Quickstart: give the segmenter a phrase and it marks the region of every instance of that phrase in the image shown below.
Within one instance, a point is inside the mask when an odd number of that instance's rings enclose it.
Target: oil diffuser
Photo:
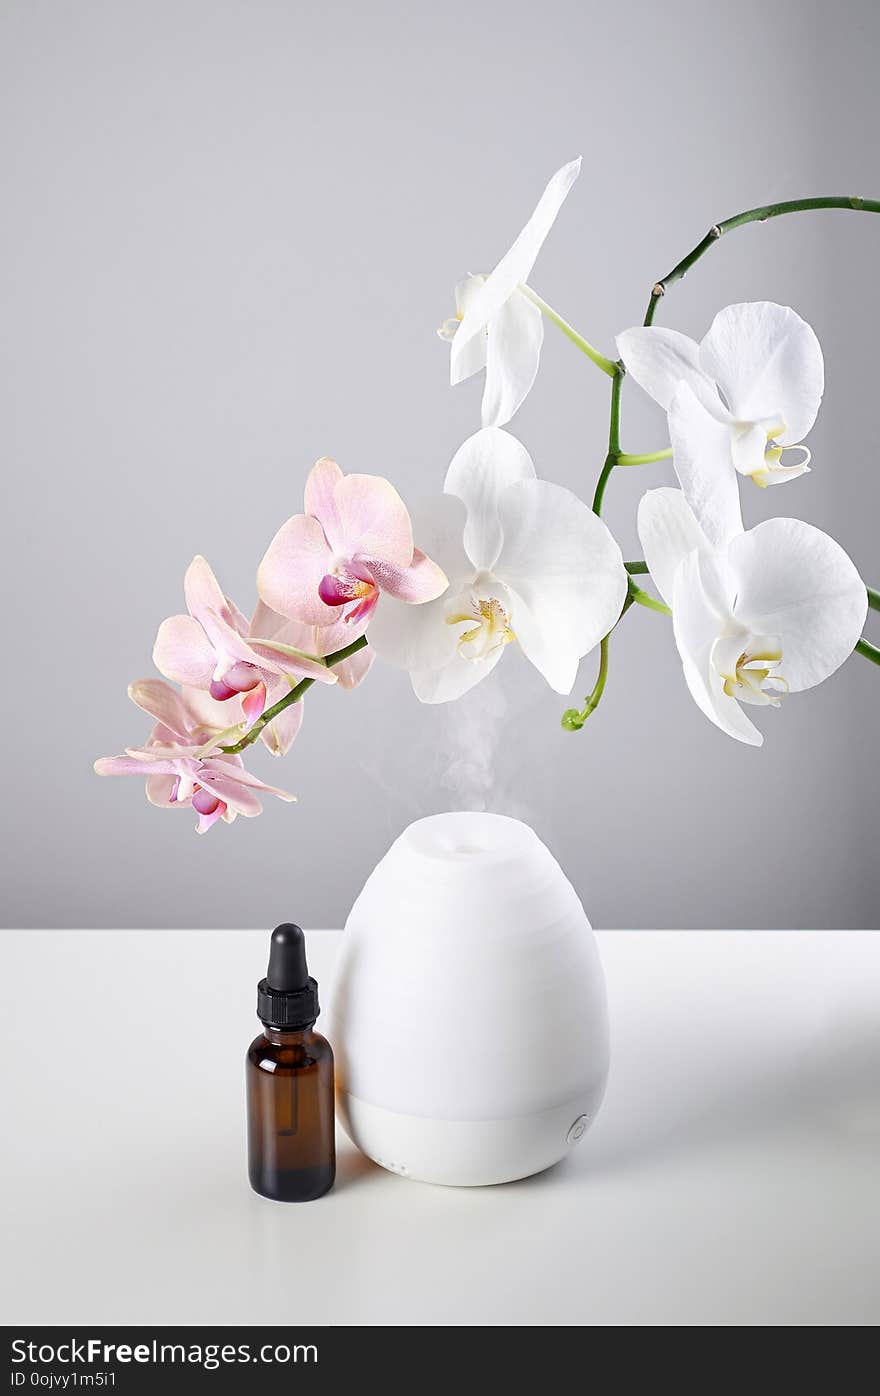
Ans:
[[[348,917],[331,1010],[341,1120],[352,1141],[375,1162],[408,1178],[448,1185],[491,1185],[534,1174],[558,1162],[583,1135],[601,1103],[608,1069],[608,1030],[604,980],[593,933],[578,896],[549,851],[528,825],[501,815],[463,812],[431,816],[408,827],[372,872]]]

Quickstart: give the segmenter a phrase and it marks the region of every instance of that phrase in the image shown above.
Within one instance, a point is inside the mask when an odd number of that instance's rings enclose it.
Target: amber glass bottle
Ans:
[[[303,933],[299,927],[287,923],[273,931],[268,972],[257,991],[257,1011],[264,1029],[248,1049],[246,1064],[249,1181],[256,1192],[278,1201],[306,1201],[318,1198],[332,1187],[335,1177],[334,1069],[331,1046],[313,1027],[319,1013],[316,981],[308,976]]]

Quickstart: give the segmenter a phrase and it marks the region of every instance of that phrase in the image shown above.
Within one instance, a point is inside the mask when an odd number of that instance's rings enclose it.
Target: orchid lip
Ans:
[[[782,675],[774,671],[783,658],[782,644],[778,637],[749,635],[741,633],[719,637],[714,644],[711,657],[713,666],[722,680],[722,689],[726,696],[749,704],[779,706],[782,698],[789,692],[789,684]]]
[[[352,575],[325,574],[319,585],[318,592],[321,600],[327,605],[335,607],[345,605],[353,601],[359,601],[372,595],[376,590],[375,583]]]
[[[468,624],[469,628],[460,633],[457,641],[458,651],[463,658],[474,660],[482,660],[500,648],[514,641],[516,637],[510,626],[508,614],[497,598],[479,598],[472,595],[468,609],[451,613],[445,618],[448,625]]]
[[[215,813],[222,802],[213,793],[201,786],[195,785],[191,801],[194,809],[201,815],[210,815]]]
[[[225,701],[239,694],[252,691],[261,681],[261,673],[256,666],[246,661],[237,661],[219,678],[212,679],[209,688],[210,695],[217,701]]]

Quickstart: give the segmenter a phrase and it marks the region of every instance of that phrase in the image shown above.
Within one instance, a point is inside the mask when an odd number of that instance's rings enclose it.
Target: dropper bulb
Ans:
[[[301,928],[293,923],[282,923],[272,932],[267,977],[268,989],[281,992],[290,992],[307,988],[309,983],[304,934]]]

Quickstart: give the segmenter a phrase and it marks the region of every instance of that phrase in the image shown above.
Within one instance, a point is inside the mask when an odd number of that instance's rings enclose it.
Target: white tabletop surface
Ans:
[[[0,1312],[5,1323],[84,1324],[860,1324],[880,1322],[880,933],[609,932],[598,935],[611,1000],[612,1066],[606,1100],[593,1130],[562,1165],[530,1181],[488,1189],[442,1189],[404,1180],[368,1163],[339,1132],[338,1187],[317,1203],[285,1207],[251,1193],[244,1174],[243,1055],[258,1027],[253,1012],[254,984],[264,971],[266,932],[6,932],[0,932],[0,1045],[3,1139],[0,1161]],[[340,935],[318,931],[309,935],[310,963],[327,997]],[[50,1026],[40,1026],[49,1003],[57,1004]]]

